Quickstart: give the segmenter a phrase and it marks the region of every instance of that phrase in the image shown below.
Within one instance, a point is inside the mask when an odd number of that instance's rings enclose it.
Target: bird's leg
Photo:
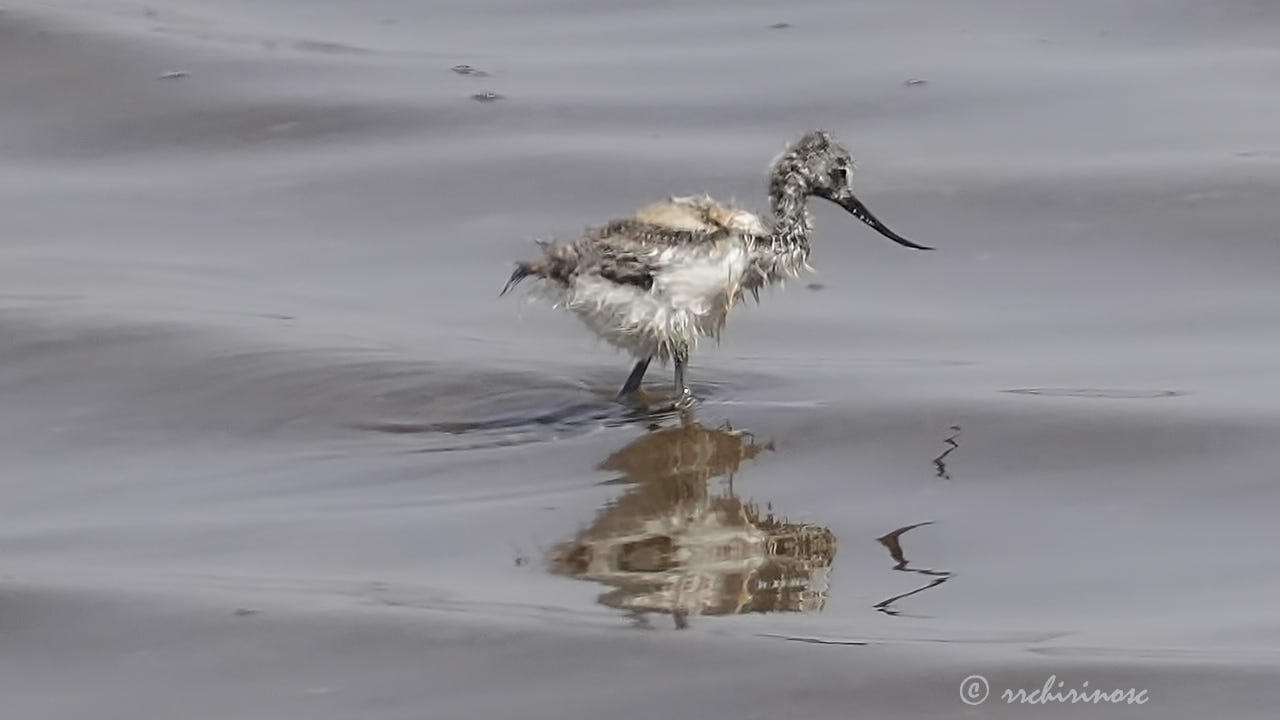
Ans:
[[[642,359],[637,362],[624,384],[618,395],[619,399],[627,396],[639,389],[643,378],[652,358],[651,356]]]
[[[680,350],[673,354],[674,368],[674,387],[678,396],[676,403],[679,404],[691,399],[691,393],[685,382],[685,371],[688,360],[688,354],[687,350]]]

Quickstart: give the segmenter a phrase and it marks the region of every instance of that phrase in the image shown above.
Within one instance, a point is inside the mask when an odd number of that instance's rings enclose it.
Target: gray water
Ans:
[[[1277,202],[1280,185],[1280,6],[1265,0],[724,2],[178,0],[168,3],[9,0],[0,14],[0,691],[11,718],[422,718],[1273,717],[1280,695],[1280,529]],[[828,128],[858,155],[860,196],[895,230],[938,251],[904,251],[828,205],[817,207],[816,274],[733,316],[723,342],[697,351],[689,376],[702,402],[689,414],[634,412],[611,402],[630,365],[560,312],[496,293],[534,238],[566,238],[665,195],[704,192],[762,207],[765,167],[790,139],[812,126]],[[1052,676],[1066,687],[1146,690],[1143,705],[1007,704],[1002,690],[1041,687]],[[992,696],[970,707],[959,689],[968,675],[985,676]],[[661,397],[670,371],[653,369],[648,391]]]

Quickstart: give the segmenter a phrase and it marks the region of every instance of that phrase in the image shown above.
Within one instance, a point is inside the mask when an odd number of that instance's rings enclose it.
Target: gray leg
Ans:
[[[687,351],[681,351],[673,355],[674,365],[674,386],[676,391],[679,396],[677,402],[682,401],[692,396],[685,382],[685,371],[688,360],[688,355]]]
[[[627,396],[638,390],[652,358],[646,357],[636,363],[633,369],[628,377],[619,393],[619,398]]]

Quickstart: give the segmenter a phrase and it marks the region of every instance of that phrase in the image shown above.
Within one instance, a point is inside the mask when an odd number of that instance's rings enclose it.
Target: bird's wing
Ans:
[[[710,215],[708,203],[700,202],[700,198],[672,198],[651,204],[638,210],[631,218],[637,222],[674,231],[691,233],[696,235],[713,234],[723,229]]]
[[[579,272],[593,273],[616,283],[634,285],[646,290],[652,287],[654,274],[660,267],[658,248],[642,227],[630,220],[614,222],[593,231],[578,244],[579,254],[586,261],[579,265]]]
[[[628,218],[616,220],[589,231],[578,247],[581,255],[589,260],[590,271],[615,282],[636,285],[645,289],[653,287],[653,274],[670,261],[671,254],[664,251],[681,246],[713,244],[731,234],[762,235],[769,231],[763,222],[753,214],[702,196],[674,197],[645,206]]]
[[[725,232],[757,236],[767,235],[770,231],[768,224],[754,214],[730,204],[720,202],[704,195],[698,196],[672,197],[645,207],[636,212],[632,219],[640,222],[709,237],[716,237]]]

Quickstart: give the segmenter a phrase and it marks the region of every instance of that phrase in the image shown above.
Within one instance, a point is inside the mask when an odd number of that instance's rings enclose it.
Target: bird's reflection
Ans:
[[[724,426],[713,428],[702,425],[686,412],[674,427],[658,426],[605,459],[598,468],[621,473],[614,482],[631,486],[623,495],[602,509],[589,527],[552,551],[551,566],[556,573],[612,587],[597,599],[604,605],[628,611],[643,623],[646,612],[672,614],[677,627],[685,627],[690,616],[769,612],[820,611],[826,603],[828,574],[838,543],[828,527],[786,521],[733,494],[732,479],[742,465],[773,446],[758,443],[750,433]],[[727,481],[713,486],[712,480],[723,476]]]
[[[951,475],[946,462],[949,455],[959,448],[958,439],[962,428],[958,425],[953,425],[948,428],[952,434],[943,440],[947,448],[932,460],[936,473],[936,477],[946,480],[951,480]]]
[[[873,606],[879,611],[892,616],[897,616],[903,614],[895,607],[898,601],[929,590],[948,581],[954,575],[949,571],[910,567],[901,544],[901,536],[914,529],[932,524],[932,520],[899,528],[877,539],[889,552],[895,563],[893,570],[917,574],[929,579],[924,584],[910,591],[887,598]]]

